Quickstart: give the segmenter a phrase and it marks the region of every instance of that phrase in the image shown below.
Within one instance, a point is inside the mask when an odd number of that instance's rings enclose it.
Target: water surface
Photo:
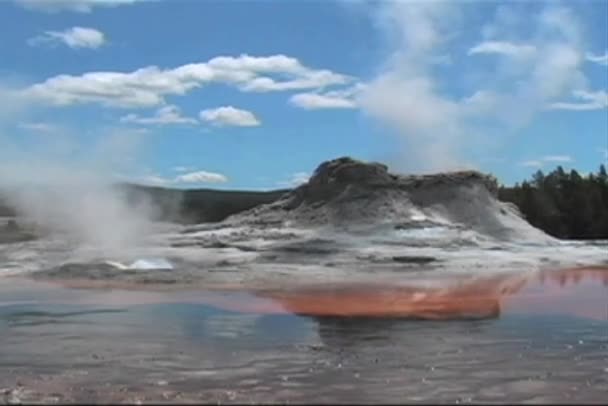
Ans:
[[[352,285],[310,286],[278,291],[235,291],[141,292],[130,290],[68,289],[61,286],[7,279],[0,289],[0,374],[1,402],[27,401],[64,402],[193,402],[389,403],[422,402],[459,403],[474,402],[603,403],[608,392],[608,270],[598,268],[497,276],[412,286]]]

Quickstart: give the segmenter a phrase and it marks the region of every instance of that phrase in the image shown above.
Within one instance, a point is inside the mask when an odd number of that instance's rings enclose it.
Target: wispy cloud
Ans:
[[[528,167],[539,168],[543,166],[543,162],[542,162],[538,160],[527,160],[529,161],[524,161],[520,163],[521,166]]]
[[[188,183],[192,184],[199,183],[224,183],[228,182],[228,178],[225,175],[217,173],[204,171],[198,171],[194,172],[187,173],[177,176],[174,180],[175,183]]]
[[[306,172],[296,172],[291,175],[285,180],[278,181],[275,185],[282,187],[287,187],[291,188],[296,187],[307,182],[310,178],[310,174]]]
[[[232,106],[225,106],[216,108],[204,110],[200,112],[200,117],[202,121],[207,122],[213,125],[218,126],[252,127],[261,125],[261,121],[250,111],[239,109]]]
[[[192,171],[194,172],[183,173],[174,177],[166,177],[156,174],[150,174],[136,179],[136,181],[141,183],[162,186],[168,186],[182,184],[217,184],[229,182],[229,178],[222,174],[208,171]],[[180,168],[185,170],[188,168]]]
[[[577,99],[577,102],[558,102],[550,104],[549,109],[558,110],[569,110],[578,111],[595,110],[608,108],[608,92],[604,91],[587,91],[577,90],[579,91],[574,91],[572,95],[574,99]]]
[[[535,45],[525,44],[517,44],[505,41],[485,41],[469,49],[468,53],[469,55],[482,54],[501,54],[513,57],[516,56],[533,56],[537,51]]]
[[[62,31],[47,31],[43,34],[32,38],[27,41],[30,46],[51,45],[63,44],[73,49],[82,49],[80,48],[96,49],[104,45],[107,41],[104,33],[94,28],[80,27],[73,27]]]
[[[591,62],[606,66],[608,66],[608,50],[606,50],[603,55],[598,55],[591,53],[587,53],[586,56],[586,60],[590,61]]]
[[[58,130],[57,126],[53,124],[42,122],[22,122],[16,126],[21,129],[32,132],[45,133],[50,133],[54,132]]]
[[[34,11],[54,12],[67,11],[82,13],[89,13],[96,7],[113,7],[123,5],[133,4],[139,1],[146,1],[144,0],[12,0],[17,4],[27,9]]]
[[[165,178],[159,175],[147,175],[135,180],[141,183],[149,185],[162,186],[167,186],[171,184],[173,180]]]
[[[302,93],[291,96],[290,101],[293,105],[307,110],[326,109],[352,109],[356,107],[355,101],[342,97],[330,96],[326,94],[310,93]]]
[[[543,167],[546,163],[568,163],[573,162],[572,156],[564,155],[549,155],[539,158],[541,159],[529,160],[520,162],[520,166],[529,167],[539,168]]]
[[[52,77],[41,83],[36,84],[24,90],[24,94],[34,100],[59,106],[87,103],[97,103],[107,106],[128,108],[139,107],[151,107],[163,104],[167,95],[184,95],[193,90],[207,84],[214,83],[229,85],[246,92],[260,92],[315,89],[322,89],[329,86],[346,84],[352,81],[351,77],[326,70],[319,70],[306,67],[296,59],[283,55],[260,57],[242,55],[238,57],[216,57],[206,62],[187,64],[171,69],[161,69],[155,66],[149,66],[130,72],[89,72],[78,76],[70,75],[61,75]]]
[[[193,169],[193,168],[186,166],[176,166],[171,169],[175,172],[185,172],[192,171]]]
[[[293,79],[288,81],[279,81],[273,78],[267,77],[261,77],[255,78],[241,86],[241,90],[251,92],[267,92],[284,91],[317,88],[322,88],[337,84],[344,84],[349,82],[352,78],[327,70],[319,70],[317,71],[311,71]]]
[[[190,124],[197,124],[197,119],[182,116],[180,109],[174,105],[168,105],[158,109],[152,117],[143,117],[132,113],[122,117],[120,121],[124,123],[133,123],[145,125],[151,124],[152,125],[167,125]]]
[[[571,162],[573,161],[572,157],[565,155],[549,155],[551,156],[546,156],[542,158],[543,163],[544,162],[551,162],[566,163]]]
[[[356,101],[355,99],[358,93],[364,88],[364,84],[357,84],[357,85],[344,89],[322,92],[313,92],[299,93],[291,96],[289,102],[293,105],[300,108],[308,110],[329,109],[353,109],[357,107]]]

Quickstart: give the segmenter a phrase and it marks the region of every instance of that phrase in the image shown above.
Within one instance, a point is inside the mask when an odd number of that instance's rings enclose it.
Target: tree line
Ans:
[[[555,237],[566,239],[608,239],[608,177],[605,165],[601,165],[596,173],[590,173],[586,176],[582,176],[574,169],[567,172],[560,166],[546,175],[540,169],[529,179],[510,187],[499,187],[499,198],[517,205],[527,221],[536,227]]]

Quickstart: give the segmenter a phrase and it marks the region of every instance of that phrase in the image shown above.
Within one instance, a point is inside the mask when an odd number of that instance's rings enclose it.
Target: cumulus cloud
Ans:
[[[403,137],[408,147],[402,160],[422,171],[430,171],[456,169],[468,163],[465,156],[484,152],[478,149],[497,144],[502,135],[511,134],[528,124],[549,105],[570,94],[574,94],[583,101],[591,102],[591,93],[596,107],[602,95],[591,92],[582,93],[580,89],[587,89],[587,79],[582,70],[585,43],[580,20],[569,8],[553,3],[535,3],[533,7],[520,7],[516,4],[499,5],[495,10],[495,17],[480,29],[480,40],[470,46],[464,58],[453,59],[453,65],[437,67],[436,56],[461,48],[453,45],[468,22],[468,17],[475,14],[475,7],[467,2],[381,2],[370,6],[394,51],[386,58],[379,72],[355,98],[355,102],[365,113],[392,128]],[[452,88],[448,71],[461,66],[465,71],[461,84],[468,97],[457,97]],[[482,54],[487,57],[483,64],[476,62]],[[534,27],[530,30],[516,29],[522,27]],[[492,64],[494,69],[488,70],[488,64]]]
[[[525,44],[516,44],[505,41],[485,41],[471,48],[468,52],[469,55],[482,54],[501,54],[509,56],[528,56],[533,55],[536,51],[536,46]]]
[[[174,179],[174,183],[224,183],[228,182],[228,178],[225,175],[217,173],[204,171],[197,171],[195,172],[185,173],[178,176]]]
[[[42,35],[34,37],[28,40],[28,44],[32,46],[64,44],[73,49],[85,48],[92,49],[96,49],[102,46],[106,43],[106,38],[103,32],[92,28],[82,27],[77,26],[61,31],[47,31]]]
[[[204,110],[200,112],[200,118],[202,121],[210,123],[216,126],[227,126],[248,127],[259,126],[261,123],[259,119],[250,111],[239,109],[232,106],[223,106],[217,108]]]
[[[586,56],[586,60],[595,63],[605,66],[608,66],[608,50],[606,51],[605,51],[604,55],[596,55],[592,53],[587,53]]]
[[[267,77],[260,77],[253,79],[242,86],[241,89],[245,91],[256,92],[265,92],[280,91],[297,90],[315,88],[322,88],[333,85],[348,83],[352,78],[326,70],[315,71],[304,74],[299,77],[289,81],[276,81],[275,79]]]
[[[189,124],[197,124],[197,119],[182,116],[180,109],[174,105],[167,105],[158,109],[152,117],[142,117],[133,113],[124,116],[119,120],[124,123],[132,123],[144,125],[166,125]]]
[[[183,95],[195,89],[211,83],[220,83],[235,87],[242,91],[259,92],[292,90],[297,89],[322,89],[331,85],[342,85],[353,80],[348,76],[324,70],[316,70],[305,66],[296,59],[282,55],[259,57],[243,55],[236,57],[216,57],[206,62],[187,64],[171,69],[161,69],[155,66],[146,67],[130,72],[90,72],[79,75],[60,75],[52,77],[41,83],[35,84],[24,90],[24,94],[31,99],[59,106],[87,103],[97,103],[107,106],[127,108],[157,106],[163,104],[167,95]]]
[[[604,91],[586,91],[578,90],[573,92],[572,97],[578,101],[574,102],[558,102],[550,104],[549,109],[558,110],[571,110],[576,111],[595,110],[608,108],[608,92]]]
[[[291,96],[290,101],[292,104],[298,107],[309,110],[320,109],[351,109],[357,107],[354,101],[341,97],[333,97],[325,94],[309,93],[301,93]]]
[[[325,92],[308,92],[295,94],[290,97],[289,102],[293,105],[300,108],[308,110],[327,109],[353,109],[357,107],[355,96],[363,89],[364,85],[362,84],[358,84],[350,88]]]
[[[14,0],[15,3],[29,10],[35,11],[54,12],[67,11],[83,13],[88,13],[92,11],[94,7],[108,7],[132,4],[142,0]]]
[[[135,179],[136,182],[150,185],[163,186],[169,186],[181,184],[216,184],[225,183],[229,181],[228,177],[222,174],[208,171],[194,171],[190,168],[184,167],[180,167],[176,168],[172,168],[175,172],[182,172],[191,171],[186,173],[182,173],[174,177],[166,177],[156,174],[148,174],[144,176],[141,176]]]
[[[306,172],[297,172],[291,175],[290,175],[288,179],[277,182],[277,186],[291,188],[296,187],[307,182],[310,178],[310,174]]]

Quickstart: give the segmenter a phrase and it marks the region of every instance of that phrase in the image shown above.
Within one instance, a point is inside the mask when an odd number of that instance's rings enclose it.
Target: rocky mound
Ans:
[[[500,202],[497,198],[498,186],[495,177],[474,171],[464,171],[424,175],[414,175],[406,176],[389,173],[387,166],[379,163],[367,163],[347,157],[343,157],[322,163],[316,170],[308,182],[289,192],[277,201],[234,216],[229,221],[263,224],[289,224],[308,227],[324,226],[345,227],[365,225],[391,225],[395,228],[407,229],[416,228],[441,227],[471,230],[490,237],[502,239],[548,239],[545,234],[529,225],[514,206]]]

